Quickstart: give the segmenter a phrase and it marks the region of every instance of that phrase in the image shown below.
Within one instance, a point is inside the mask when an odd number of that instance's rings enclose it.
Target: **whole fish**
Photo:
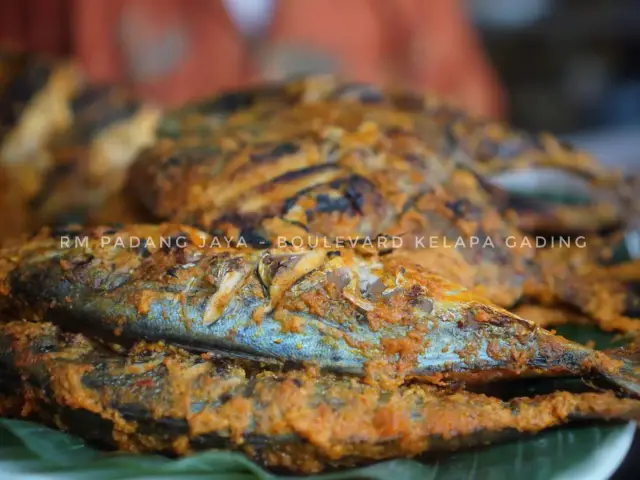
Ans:
[[[400,240],[400,247],[393,254],[420,265],[482,294],[506,309],[523,300],[568,305],[583,312],[604,330],[637,331],[640,327],[633,305],[640,299],[635,283],[614,278],[598,282],[598,295],[593,295],[594,276],[605,279],[608,272],[596,263],[589,266],[593,273],[588,279],[565,263],[547,269],[536,245],[522,230],[519,221],[546,229],[558,219],[578,226],[581,218],[598,219],[597,211],[608,217],[608,207],[552,208],[508,194],[492,185],[467,162],[460,160],[460,151],[443,135],[435,142],[428,130],[418,125],[419,115],[380,104],[327,102],[300,103],[286,108],[254,107],[228,117],[223,126],[212,128],[207,136],[180,135],[177,139],[164,139],[143,154],[130,171],[131,190],[158,218],[193,225],[223,237],[241,238],[261,246],[287,241],[311,244],[318,239],[371,238],[387,235]],[[509,209],[516,203],[525,214],[519,217]]]
[[[154,226],[139,225],[120,229],[102,229],[34,239],[16,250],[4,250],[0,264],[0,305],[5,312],[30,320],[49,321],[69,331],[82,332],[108,342],[130,345],[140,340],[169,344],[231,358],[246,358],[267,363],[303,365],[312,364],[329,371],[359,375],[373,382],[394,383],[417,377],[436,383],[447,381],[485,382],[500,377],[553,375],[580,376],[600,380],[632,396],[640,395],[640,384],[634,362],[616,359],[561,338],[422,268],[390,257],[364,257],[349,248],[289,248],[260,250],[212,246],[216,239],[192,228],[174,225]]]
[[[81,335],[66,333],[48,323],[11,322],[0,325],[0,393],[12,401],[2,414],[35,418],[97,444],[130,452],[156,452],[183,455],[200,450],[225,448],[238,450],[267,467],[312,474],[328,467],[347,467],[377,460],[442,452],[504,440],[585,419],[616,420],[637,419],[640,414],[640,401],[615,397],[611,392],[572,394],[563,391],[531,398],[515,398],[507,401],[463,391],[452,392],[432,386],[414,385],[386,391],[351,378],[303,371],[273,372],[249,372],[237,364],[216,362],[160,345],[139,345],[124,356],[111,352]]]

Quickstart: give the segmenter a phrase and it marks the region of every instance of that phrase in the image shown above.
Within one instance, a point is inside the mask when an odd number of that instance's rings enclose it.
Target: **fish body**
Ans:
[[[127,346],[141,340],[160,342],[231,358],[238,357],[279,364],[314,365],[331,372],[355,374],[376,381],[403,381],[408,378],[447,379],[483,382],[494,377],[530,375],[596,376],[619,385],[634,397],[639,391],[628,365],[557,336],[498,307],[447,279],[393,258],[365,257],[350,249],[264,249],[211,247],[212,237],[190,227],[167,225],[158,227],[142,225],[119,230],[96,229],[86,234],[75,232],[72,237],[86,240],[78,246],[61,246],[60,237],[36,239],[15,251],[5,251],[2,276],[4,310],[31,320],[50,321],[70,331],[81,332]],[[162,239],[173,239],[174,245],[162,245]]]
[[[66,333],[49,323],[10,322],[0,325],[0,394],[13,401],[15,408],[2,413],[28,416],[70,432],[99,445],[131,452],[158,452],[182,455],[199,450],[222,448],[238,450],[267,467],[312,474],[328,467],[346,467],[394,457],[411,457],[424,453],[440,453],[512,438],[578,420],[625,420],[639,417],[640,401],[616,398],[611,392],[573,394],[561,392],[530,398],[515,398],[507,401],[462,391],[450,391],[431,386],[415,385],[387,391],[352,378],[304,371],[251,371],[234,362],[213,361],[161,345],[141,344],[126,354],[116,354],[81,335]]]
[[[564,263],[550,267],[528,232],[557,232],[557,224],[574,225],[573,234],[593,230],[582,225],[600,218],[598,228],[618,228],[623,225],[616,205],[555,206],[503,191],[491,183],[475,148],[475,127],[451,126],[455,116],[420,100],[419,107],[388,100],[360,102],[329,93],[333,87],[315,85],[307,102],[294,87],[294,98],[280,102],[255,100],[224,111],[225,122],[199,130],[192,126],[206,124],[206,109],[193,110],[181,120],[185,128],[172,138],[164,138],[140,157],[130,172],[131,192],[158,218],[197,226],[220,237],[256,241],[261,246],[294,243],[312,245],[319,240],[390,237],[400,240],[391,253],[477,291],[502,307],[510,308],[522,301],[569,306],[582,312],[605,330],[633,332],[640,328],[635,313],[626,306],[636,303],[639,293],[632,282],[611,278],[597,282],[598,295],[594,295],[594,282]],[[499,143],[508,132],[503,127],[476,127],[491,141]],[[549,143],[549,151],[558,153],[558,166],[579,154]],[[540,152],[537,156],[525,148],[533,162],[555,162]],[[608,274],[594,262],[589,266],[600,279]],[[604,177],[592,171],[593,184],[605,184]],[[460,131],[457,137],[450,130]]]

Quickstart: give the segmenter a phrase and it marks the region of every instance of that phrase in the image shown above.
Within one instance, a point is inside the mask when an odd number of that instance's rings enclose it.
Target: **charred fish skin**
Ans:
[[[241,451],[269,468],[283,468],[294,472],[311,473],[335,466],[353,466],[366,462],[401,456],[410,457],[426,452],[442,452],[511,438],[515,432],[529,434],[578,419],[625,420],[637,418],[640,413],[638,400],[620,399],[609,393],[570,394],[561,392],[533,398],[517,398],[506,402],[483,395],[416,385],[392,391],[384,391],[351,378],[312,374],[303,371],[250,373],[232,364],[217,364],[193,355],[156,345],[139,346],[125,357],[105,351],[83,336],[62,333],[57,327],[47,323],[9,322],[0,325],[0,370],[20,383],[20,391],[6,392],[6,382],[0,386],[0,392],[18,399],[23,406],[22,412],[88,440],[131,452],[157,452],[183,455],[193,451],[223,447]]]
[[[519,244],[520,232],[504,218],[473,173],[456,167],[449,157],[441,157],[412,130],[409,116],[381,107],[321,103],[298,106],[281,112],[268,122],[251,127],[229,123],[216,141],[195,143],[165,140],[145,152],[131,169],[131,188],[135,195],[158,217],[195,225],[224,237],[259,238],[277,246],[287,241],[310,243],[323,240],[369,238],[385,235],[397,237],[415,260],[428,268],[443,268],[443,273],[467,287],[483,286],[485,295],[504,306],[513,305],[522,294],[524,277],[533,258],[532,248],[510,248],[509,241]],[[446,241],[456,242],[458,238],[465,242],[463,248],[436,248]],[[432,254],[437,249],[440,260]]]
[[[199,125],[202,133],[221,125],[210,120],[217,118],[227,119],[234,114],[243,114],[252,109],[259,111],[264,115],[270,115],[289,107],[322,102],[338,102],[391,108],[417,117],[420,130],[425,134],[425,140],[440,147],[439,153],[448,155],[455,150],[459,157],[468,159],[476,171],[484,176],[511,170],[549,167],[567,171],[580,176],[592,183],[602,185],[618,185],[620,177],[601,166],[592,156],[546,133],[533,134],[513,129],[500,122],[470,116],[467,112],[431,93],[425,94],[381,88],[372,84],[345,81],[335,75],[307,76],[282,84],[271,84],[258,88],[226,92],[212,99],[192,104],[175,112],[169,112],[163,121],[170,127],[159,135],[176,138],[178,131],[183,137]]]
[[[399,235],[407,252],[395,252],[479,292],[506,309],[530,296],[525,278],[534,276],[541,286],[536,301],[550,298],[557,304],[571,303],[606,330],[637,331],[640,326],[623,302],[610,302],[626,285],[609,283],[596,297],[581,277],[573,278],[570,294],[563,285],[570,271],[569,267],[554,277],[541,276],[536,250],[527,245],[522,229],[558,231],[558,222],[575,233],[621,226],[619,206],[588,205],[578,210],[541,202],[526,202],[488,183],[478,153],[483,135],[491,142],[521,142],[504,127],[485,125],[455,114],[453,110],[424,97],[372,102],[350,101],[350,95],[375,96],[361,86],[348,87],[349,98],[329,94],[339,87],[331,83],[311,90],[313,101],[299,101],[261,110],[259,101],[226,119],[225,123],[196,138],[164,139],[143,155],[131,170],[131,191],[159,218],[192,224],[224,237],[257,238],[271,244],[282,240]],[[605,178],[580,159],[584,156],[549,140],[533,142],[514,157],[531,158],[532,164],[582,165],[596,184]],[[421,241],[430,244],[435,237],[436,248],[411,247]],[[440,248],[442,243],[462,241],[463,247]],[[597,305],[585,305],[584,298],[593,298]],[[513,207],[523,215],[513,215]],[[452,127],[459,120],[463,126]]]
[[[227,357],[241,356],[263,361],[314,364],[328,371],[354,374],[378,381],[423,377],[439,379],[455,378],[483,382],[495,376],[540,375],[601,376],[621,385],[627,395],[638,395],[637,377],[618,361],[556,336],[489,303],[449,281],[407,264],[364,258],[351,250],[295,249],[202,248],[196,243],[211,239],[193,228],[171,225],[157,227],[145,225],[109,232],[113,238],[147,238],[145,248],[117,245],[101,247],[106,230],[94,230],[86,245],[61,249],[58,238],[37,239],[15,251],[5,252],[2,271],[5,310],[20,313],[24,318],[51,321],[70,331],[81,332],[118,343],[132,344],[140,340],[161,341],[199,351],[209,351]],[[181,235],[191,242],[176,248],[158,248],[161,239]],[[150,239],[155,248],[147,248]]]

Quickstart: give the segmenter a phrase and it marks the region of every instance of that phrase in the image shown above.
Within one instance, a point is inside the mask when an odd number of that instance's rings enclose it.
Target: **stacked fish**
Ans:
[[[582,419],[620,420],[640,418],[640,373],[637,346],[601,352],[564,339],[539,325],[575,320],[631,335],[640,330],[639,263],[611,264],[611,249],[624,230],[630,204],[620,187],[627,181],[601,167],[592,158],[548,136],[514,132],[501,124],[475,119],[436,98],[316,77],[224,95],[168,113],[158,122],[157,111],[136,105],[123,109],[120,97],[81,87],[66,89],[55,81],[57,64],[17,98],[16,87],[27,85],[36,60],[13,57],[2,62],[1,109],[19,113],[3,124],[1,167],[24,202],[25,230],[51,225],[27,239],[9,239],[0,254],[0,413],[44,422],[105,447],[134,452],[180,454],[216,447],[239,450],[267,467],[307,473],[390,458],[444,452],[536,432]],[[542,166],[572,172],[599,193],[590,203],[569,208],[506,192],[490,182],[494,173]],[[582,378],[584,386],[533,397],[497,398],[490,395],[491,386],[519,379]],[[541,233],[587,239],[584,245],[539,249],[531,239]],[[125,225],[96,225],[104,216],[120,218]],[[65,113],[65,121],[56,125],[50,103]],[[68,218],[80,219],[86,226],[65,225]],[[516,312],[541,318],[539,324]]]

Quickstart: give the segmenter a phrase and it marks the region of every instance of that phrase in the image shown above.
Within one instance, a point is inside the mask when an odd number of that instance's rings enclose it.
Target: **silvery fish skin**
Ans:
[[[238,450],[267,467],[312,474],[328,467],[348,467],[376,460],[439,453],[501,441],[584,419],[613,420],[637,419],[640,414],[640,401],[617,398],[612,392],[575,394],[560,392],[528,398],[516,398],[506,401],[464,391],[451,391],[428,385],[414,385],[386,391],[353,378],[303,371],[251,371],[234,362],[215,361],[157,344],[140,344],[126,354],[117,354],[81,335],[63,332],[52,324],[16,321],[0,324],[0,390],[4,415],[31,417],[101,445],[130,452],[157,452],[181,456],[199,450],[224,448]]]
[[[60,238],[37,238],[16,250],[2,252],[1,277],[4,297],[0,297],[4,311],[32,320],[50,321],[67,330],[86,333],[109,342],[130,345],[140,340],[166,343],[231,358],[238,357],[274,363],[311,364],[332,372],[355,374],[376,381],[400,381],[418,377],[437,382],[450,379],[477,382],[519,375],[563,375],[599,378],[630,396],[639,395],[640,387],[633,364],[614,359],[553,334],[498,307],[451,282],[411,264],[384,257],[363,257],[351,249],[265,249],[211,247],[212,238],[195,229],[177,225],[140,226],[67,234],[87,241],[82,246],[61,247]]]

